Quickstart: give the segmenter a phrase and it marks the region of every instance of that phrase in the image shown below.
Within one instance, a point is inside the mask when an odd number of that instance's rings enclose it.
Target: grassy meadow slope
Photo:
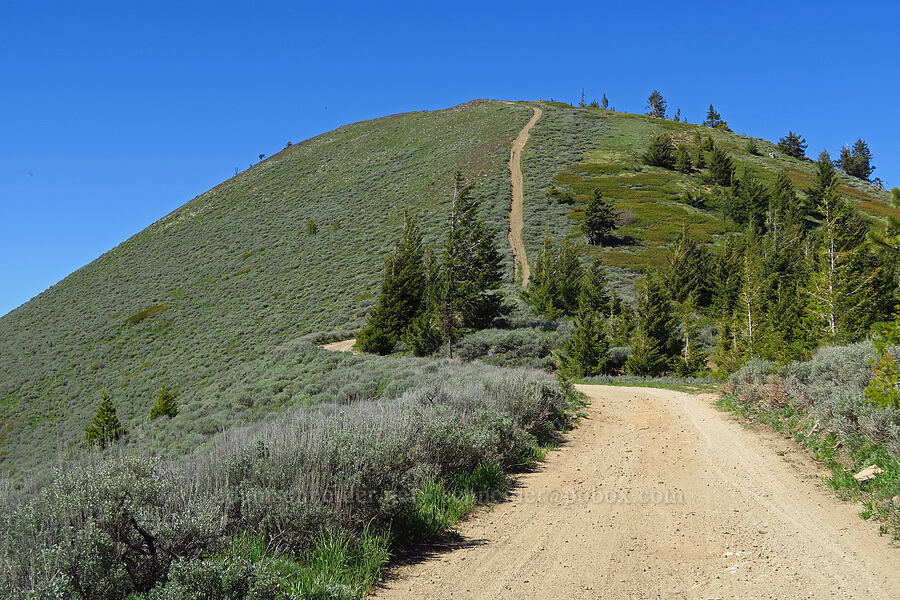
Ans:
[[[448,213],[453,171],[459,167],[467,178],[477,178],[476,193],[485,198],[483,212],[504,243],[510,194],[507,162],[510,143],[532,113],[527,107],[490,101],[476,101],[450,109],[398,115],[346,126],[286,149],[198,197],[0,319],[0,423],[12,423],[0,465],[0,475],[26,472],[81,441],[102,390],[108,390],[129,429],[141,425],[156,445],[189,449],[205,436],[231,423],[251,421],[277,407],[302,404],[309,394],[284,389],[297,373],[281,374],[284,344],[309,332],[358,327],[377,296],[383,258],[401,229],[404,206],[419,214],[427,243],[440,242]],[[147,414],[161,385],[180,389],[180,416],[164,428],[147,424]],[[316,223],[317,233],[307,231],[310,219]]]
[[[697,171],[690,175],[646,165],[642,158],[652,136],[664,133],[672,134],[676,142],[693,147],[696,133],[711,138],[732,156],[738,175],[747,167],[763,182],[771,182],[778,171],[785,169],[796,186],[802,191],[811,184],[814,176],[814,161],[791,158],[776,151],[775,143],[755,138],[760,154],[751,154],[747,147],[750,137],[703,126],[593,108],[575,108],[561,103],[543,102],[544,115],[531,132],[531,140],[523,153],[525,242],[529,257],[536,257],[545,237],[569,237],[581,245],[585,254],[599,253],[621,291],[626,291],[636,274],[664,263],[667,246],[674,241],[685,225],[701,240],[715,240],[738,228],[712,207],[695,208],[685,203],[685,193],[706,194],[714,187],[702,181]],[[617,232],[619,242],[603,248],[587,246],[578,226],[583,216],[583,208],[596,187],[614,201],[623,216],[623,225]],[[894,211],[886,201],[889,193],[839,172],[841,194],[857,202],[858,208],[875,222]],[[549,201],[545,194],[551,185],[574,194],[574,204]],[[819,150],[809,149],[810,154],[817,155]]]

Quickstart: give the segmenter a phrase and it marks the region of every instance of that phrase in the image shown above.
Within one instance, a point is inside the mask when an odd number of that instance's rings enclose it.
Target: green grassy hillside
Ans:
[[[476,193],[486,199],[482,208],[486,220],[496,228],[512,282],[512,258],[506,241],[510,188],[507,164],[510,143],[533,112],[527,105],[477,100],[448,110],[398,115],[346,126],[286,149],[178,209],[0,320],[0,434],[7,437],[0,459],[0,475],[24,474],[78,444],[104,389],[108,391],[131,434],[128,441],[175,451],[188,451],[228,425],[256,421],[275,410],[316,402],[327,389],[315,383],[333,365],[297,348],[297,340],[315,332],[358,329],[377,296],[383,258],[401,228],[403,207],[418,212],[427,244],[443,240],[454,169],[477,181]],[[761,156],[749,154],[745,136],[636,115],[543,102],[544,113],[523,153],[525,241],[532,266],[545,236],[569,237],[581,244],[585,254],[600,253],[620,291],[626,292],[641,271],[662,264],[666,247],[686,224],[699,237],[716,240],[736,227],[713,210],[688,206],[684,194],[710,190],[698,175],[645,166],[641,158],[651,136],[666,131],[690,145],[698,131],[731,152],[739,171],[746,165],[765,181],[784,168],[801,188],[812,179],[813,162],[774,155],[772,143],[758,140]],[[624,215],[618,243],[604,248],[586,247],[578,228],[585,202],[598,186]],[[842,191],[876,221],[890,211],[883,192],[842,175]],[[149,424],[146,416],[163,384],[180,390],[179,417]],[[380,395],[387,382],[358,381],[359,395]],[[550,185],[573,194],[572,202],[547,201]]]
[[[29,469],[79,443],[102,390],[107,389],[129,429],[143,424],[154,444],[188,449],[203,436],[229,424],[252,420],[274,408],[304,402],[307,394],[285,391],[284,381],[296,378],[283,372],[287,359],[274,349],[308,332],[358,327],[377,294],[382,261],[400,230],[404,206],[419,214],[427,243],[442,240],[455,168],[478,181],[476,193],[486,198],[482,211],[498,232],[512,274],[512,259],[505,241],[510,191],[507,164],[510,143],[532,113],[527,107],[479,100],[447,110],[405,114],[349,125],[286,149],[189,202],[0,320],[0,423],[12,423],[0,467],[3,474]],[[180,389],[180,416],[165,428],[147,426],[147,414],[161,385]],[[310,219],[317,225],[315,235],[306,230]]]
[[[704,183],[698,172],[688,175],[676,171],[648,166],[641,157],[653,135],[670,133],[678,143],[694,146],[696,134],[711,138],[731,155],[739,175],[746,166],[763,182],[771,182],[778,171],[784,169],[801,192],[812,183],[815,163],[808,159],[797,159],[778,153],[773,142],[755,138],[760,155],[751,154],[747,147],[749,137],[708,127],[592,108],[575,108],[564,104],[543,102],[544,115],[532,131],[532,137],[523,154],[523,174],[525,182],[525,241],[529,257],[535,257],[546,236],[569,237],[581,245],[586,254],[599,253],[623,291],[636,274],[664,264],[666,248],[687,224],[694,236],[707,241],[716,239],[739,228],[726,220],[713,208],[695,208],[685,203],[685,193],[701,194],[710,192],[714,187]],[[619,243],[602,248],[588,246],[578,227],[583,216],[583,207],[595,188],[600,188],[605,197],[613,200],[623,217],[623,225],[617,232]],[[894,211],[887,202],[889,193],[839,172],[841,194],[856,201],[858,208],[876,223]],[[574,194],[574,204],[548,201],[546,193],[551,185]]]

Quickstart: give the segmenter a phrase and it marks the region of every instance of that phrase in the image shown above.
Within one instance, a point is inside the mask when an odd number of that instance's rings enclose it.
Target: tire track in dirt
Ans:
[[[772,434],[749,430],[712,406],[712,396],[695,396],[670,390],[605,386],[578,386],[591,399],[587,417],[535,471],[522,475],[508,500],[482,509],[458,527],[460,538],[420,549],[408,562],[398,565],[374,595],[378,599],[523,599],[528,598],[691,599],[725,598],[756,599],[841,598],[900,599],[900,550],[877,535],[877,526],[858,518],[859,505],[838,500],[817,477],[823,471],[789,441]]]

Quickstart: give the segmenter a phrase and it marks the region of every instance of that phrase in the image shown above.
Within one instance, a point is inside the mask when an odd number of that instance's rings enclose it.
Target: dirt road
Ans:
[[[579,386],[592,399],[589,415],[537,472],[524,475],[510,500],[479,512],[459,527],[461,539],[435,549],[419,562],[399,566],[375,594],[379,600],[423,598],[435,599],[606,598],[613,599],[900,598],[900,550],[877,535],[877,527],[858,518],[859,506],[837,500],[816,476],[817,467],[787,441],[764,432],[752,432],[711,406],[710,398],[657,389],[596,386]]]
[[[523,180],[521,168],[521,153],[529,138],[531,130],[540,118],[543,111],[537,107],[533,107],[533,116],[519,133],[511,147],[509,164],[512,192],[512,198],[510,214],[510,225],[508,237],[513,253],[516,266],[516,273],[524,288],[527,284],[530,274],[530,269],[522,236],[524,226],[523,209]]]

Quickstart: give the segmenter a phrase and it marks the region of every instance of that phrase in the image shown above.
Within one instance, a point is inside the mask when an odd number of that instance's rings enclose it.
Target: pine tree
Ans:
[[[670,169],[675,168],[675,147],[671,136],[667,134],[662,134],[652,137],[647,151],[643,156],[644,161],[650,165]]]
[[[870,241],[874,244],[875,248],[881,251],[887,258],[889,262],[894,263],[900,258],[900,218],[892,214],[887,216],[885,227],[879,232],[872,231],[869,235]],[[893,188],[891,192],[891,204],[895,209],[900,209],[900,188]]]
[[[848,146],[843,146],[840,158],[836,164],[849,175],[868,181],[872,173],[875,169],[871,164],[872,155],[866,142],[860,139],[855,142],[852,151]]]
[[[162,416],[167,416],[171,418],[177,416],[178,411],[176,399],[179,392],[176,390],[169,390],[166,385],[163,385],[158,394],[157,400],[156,404],[152,407],[149,416],[150,420],[154,420]]]
[[[640,286],[638,297],[638,339],[646,338],[648,344],[646,350],[656,349],[668,366],[679,353],[679,341],[677,333],[677,322],[667,293],[663,284],[657,276],[647,276]]]
[[[415,356],[424,357],[432,354],[439,348],[443,340],[438,315],[435,311],[426,311],[417,316],[407,327],[402,336],[403,342]]]
[[[714,108],[712,104],[710,104],[706,118],[701,125],[708,127],[715,128],[719,126],[722,121],[721,116]]]
[[[390,353],[408,325],[421,313],[424,307],[425,279],[422,240],[416,217],[404,212],[404,228],[392,254],[386,257],[380,296],[375,308],[369,313],[366,324],[357,337],[357,345],[362,351],[383,354]]]
[[[691,173],[693,169],[693,166],[691,158],[691,154],[687,148],[683,145],[677,145],[675,152],[675,157],[674,168],[680,172],[687,174]]]
[[[613,299],[608,289],[606,271],[599,258],[595,256],[583,276],[578,301],[578,312],[595,312],[604,316],[609,316],[612,312]]]
[[[823,217],[818,208],[826,202],[826,196],[831,188],[837,184],[836,170],[827,150],[823,150],[820,154],[816,163],[816,177],[811,186],[805,190],[805,199],[802,205],[802,212],[809,225],[812,226]]]
[[[809,288],[810,301],[808,307],[812,327],[819,332],[820,341],[831,345],[855,341],[865,335],[872,323],[886,315],[893,298],[893,283],[891,275],[880,264],[864,242],[868,229],[863,219],[845,202],[837,196],[835,185],[826,192],[820,211],[823,216],[822,238],[816,266]]]
[[[726,187],[731,186],[734,175],[734,165],[730,156],[727,152],[717,145],[713,144],[710,151],[708,163],[709,175],[712,182],[718,185]]]
[[[609,357],[609,341],[602,318],[596,311],[586,310],[579,313],[576,318],[576,327],[575,332],[566,345],[561,357],[561,369],[568,378],[577,379],[600,374],[605,370]]]
[[[688,229],[686,225],[669,252],[666,269],[664,270],[663,279],[667,292],[672,299],[679,302],[684,301],[690,294],[702,305],[708,305],[710,297],[707,281],[707,266],[709,259],[700,243],[689,236]]]
[[[773,223],[768,226],[769,231],[773,229],[777,232],[777,223],[780,221],[798,222],[801,215],[801,206],[794,186],[787,173],[782,170],[777,173],[774,181],[770,190],[770,195],[773,205],[773,210],[777,213]]]
[[[585,219],[582,224],[582,230],[587,237],[590,245],[601,245],[616,227],[618,215],[611,202],[603,198],[600,188],[595,188],[591,198],[585,210]]]
[[[764,292],[767,285],[766,276],[757,258],[749,252],[744,253],[741,275],[741,286],[738,301],[738,313],[739,319],[736,323],[741,346],[740,346],[748,358],[754,358],[760,355],[760,346],[763,338],[762,325],[762,320],[764,300]]]
[[[725,215],[736,223],[749,223],[753,231],[757,233],[763,229],[766,221],[766,216],[771,203],[769,191],[752,173],[749,168],[745,167],[740,178],[733,179],[735,205],[731,207],[734,214]]]
[[[538,258],[527,289],[523,291],[523,296],[534,308],[536,313],[551,319],[564,315],[574,315],[578,307],[583,271],[574,246],[565,240],[558,246],[548,237]]]
[[[631,351],[624,365],[623,369],[626,374],[636,376],[657,376],[667,371],[671,365],[671,359],[662,352],[657,341],[639,330],[632,346]]]
[[[676,113],[673,117],[673,121],[676,122],[681,122],[681,111],[680,107],[679,107],[676,112]]]
[[[612,312],[612,317],[610,320],[611,343],[616,346],[627,346],[634,335],[637,321],[634,310],[630,305],[616,297],[613,299]]]
[[[778,150],[786,155],[801,159],[805,154],[807,146],[806,140],[801,136],[789,130],[789,133],[780,139],[777,145]]]
[[[607,97],[605,93],[603,93],[602,98],[600,105],[603,110],[607,110],[609,107],[609,103]]]
[[[658,90],[653,90],[648,99],[648,103],[646,107],[649,116],[656,118],[664,119],[666,112],[666,101]]]
[[[103,450],[113,442],[118,440],[128,432],[117,418],[115,407],[106,392],[103,392],[102,399],[96,414],[91,423],[85,429],[85,440],[88,446],[92,447],[96,446]]]
[[[682,349],[675,363],[675,373],[679,376],[688,376],[697,375],[705,369],[705,355],[700,344],[699,333],[700,328],[698,310],[694,295],[690,294],[682,304],[678,312],[681,326],[681,341]]]
[[[494,319],[502,315],[504,310],[500,289],[503,274],[502,259],[496,240],[497,232],[485,225],[478,215],[479,202],[474,199],[471,194],[473,183],[464,183],[461,172],[455,174],[455,183],[448,237],[443,253],[442,274],[443,305],[445,316],[455,312],[461,325],[466,328],[481,328],[490,325]],[[445,325],[452,321],[444,318]]]

